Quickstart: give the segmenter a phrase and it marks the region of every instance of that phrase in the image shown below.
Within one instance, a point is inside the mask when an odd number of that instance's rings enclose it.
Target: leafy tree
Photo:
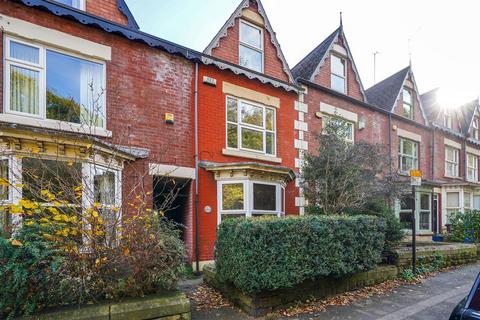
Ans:
[[[308,213],[313,214],[345,214],[347,209],[361,209],[369,202],[379,198],[389,198],[397,195],[402,188],[396,176],[388,174],[389,158],[384,146],[379,144],[373,144],[362,141],[352,143],[347,141],[350,131],[349,124],[336,115],[324,120],[323,133],[318,136],[319,147],[316,154],[305,154],[305,162],[302,172],[304,191],[309,204]]]

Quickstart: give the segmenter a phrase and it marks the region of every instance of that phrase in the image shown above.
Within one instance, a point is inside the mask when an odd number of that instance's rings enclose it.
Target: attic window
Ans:
[[[451,129],[452,129],[452,116],[450,110],[445,110],[444,113],[443,125],[448,128]]]
[[[240,22],[239,55],[239,64],[244,67],[254,70],[254,71],[263,72],[263,30],[251,24],[241,20]]]
[[[473,124],[472,123],[473,131],[473,139],[478,140],[480,140],[479,127],[479,119],[478,117],[474,117]]]
[[[403,116],[409,119],[413,119],[413,114],[414,116],[413,109],[413,101],[411,91],[406,88],[404,88],[403,91]]]
[[[335,55],[331,55],[331,89],[342,93],[346,93],[346,60]]]
[[[55,1],[71,7],[81,10],[85,10],[85,0],[55,0]]]

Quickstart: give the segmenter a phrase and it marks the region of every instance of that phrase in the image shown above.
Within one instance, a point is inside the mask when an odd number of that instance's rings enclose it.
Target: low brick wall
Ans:
[[[398,268],[395,266],[380,266],[370,271],[355,274],[351,276],[339,279],[326,277],[318,279],[314,281],[307,281],[293,288],[275,290],[249,295],[243,293],[231,284],[221,282],[217,280],[215,269],[213,265],[209,265],[204,268],[204,281],[221,292],[224,296],[241,309],[250,315],[255,317],[267,314],[279,309],[287,307],[298,301],[304,301],[313,298],[322,298],[361,288],[366,286],[378,284],[388,280],[395,279],[398,275]]]
[[[455,243],[444,243],[442,244],[435,244],[429,245],[423,244],[417,247],[417,257],[425,257],[424,259],[426,263],[431,262],[433,255],[437,254],[442,256],[444,260],[444,267],[466,264],[476,261],[478,259],[477,246],[473,244]],[[402,248],[397,250],[398,254],[396,265],[401,269],[409,268],[411,266],[412,258],[412,252],[411,248]]]
[[[63,308],[28,317],[21,319],[36,320],[63,320],[67,319],[72,320],[191,320],[190,300],[183,293],[177,292],[171,292],[169,293],[139,298],[126,299],[121,302],[114,302],[88,306]]]

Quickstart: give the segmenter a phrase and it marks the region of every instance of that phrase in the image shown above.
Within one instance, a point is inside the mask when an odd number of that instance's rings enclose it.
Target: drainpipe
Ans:
[[[468,162],[467,156],[467,152],[466,148],[467,142],[467,135],[463,141],[464,160],[463,163],[464,161],[464,177],[463,179],[466,183],[467,179],[467,160]]]
[[[432,180],[434,180],[435,174],[435,130],[436,132],[435,127],[433,127],[432,136],[432,148],[431,146],[432,153],[432,157],[431,155],[432,161],[432,167],[431,172],[432,176]]]
[[[199,264],[200,260],[199,255],[199,196],[199,186],[198,177],[199,163],[198,136],[198,62],[195,62],[194,102],[194,134],[195,156],[194,154],[195,162],[195,224],[195,272],[198,273],[200,272]]]
[[[389,150],[388,154],[389,159],[390,175],[393,173],[392,166],[392,132],[391,134],[392,128],[391,124],[392,120],[392,117],[390,112],[388,115],[388,146]]]

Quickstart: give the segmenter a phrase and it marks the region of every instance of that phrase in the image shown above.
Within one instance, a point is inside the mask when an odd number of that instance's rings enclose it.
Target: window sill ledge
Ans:
[[[0,115],[0,121],[17,124],[56,130],[97,136],[104,137],[112,137],[112,132],[105,129],[99,128],[93,128],[78,124],[73,123],[69,123],[61,121],[40,119],[35,118],[31,118],[18,115],[4,113]]]
[[[261,154],[257,154],[252,152],[237,150],[225,149],[225,147],[222,151],[223,156],[224,155],[238,157],[246,158],[265,161],[276,163],[282,163],[282,159],[273,156],[269,156]]]

